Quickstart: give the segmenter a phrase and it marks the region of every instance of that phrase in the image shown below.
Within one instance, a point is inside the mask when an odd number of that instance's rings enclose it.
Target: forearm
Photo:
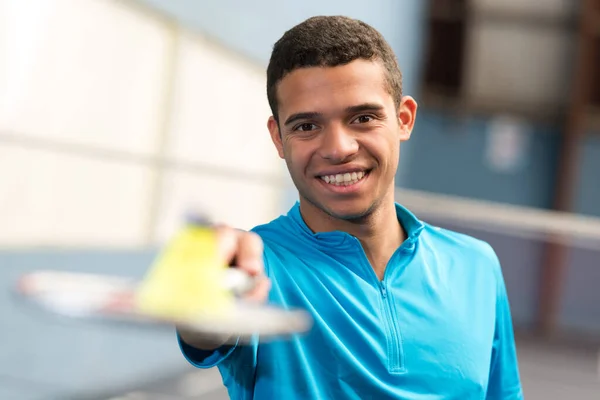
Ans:
[[[191,346],[200,350],[208,351],[212,351],[217,349],[229,343],[230,336],[226,336],[208,335],[187,329],[184,327],[177,327],[177,331],[181,339],[187,344]]]

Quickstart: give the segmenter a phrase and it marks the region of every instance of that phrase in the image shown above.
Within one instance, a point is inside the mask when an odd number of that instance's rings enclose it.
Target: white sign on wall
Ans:
[[[493,170],[497,172],[508,173],[513,173],[524,168],[527,164],[530,146],[530,141],[531,134],[528,125],[516,119],[508,117],[498,117],[491,121],[487,132],[485,156],[485,164]]]

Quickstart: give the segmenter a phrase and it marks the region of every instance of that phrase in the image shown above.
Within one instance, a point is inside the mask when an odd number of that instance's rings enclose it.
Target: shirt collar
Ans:
[[[300,203],[297,201],[288,212],[288,216],[304,238],[321,246],[330,247],[344,247],[352,245],[349,240],[352,236],[342,231],[323,232],[321,233],[315,233],[308,227],[303,218],[300,211]],[[407,241],[415,243],[424,227],[424,223],[418,219],[415,215],[406,208],[398,203],[395,203],[396,213],[398,220],[407,234]]]

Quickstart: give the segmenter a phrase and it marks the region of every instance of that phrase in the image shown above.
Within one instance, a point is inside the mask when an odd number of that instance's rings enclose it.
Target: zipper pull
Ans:
[[[381,293],[384,298],[387,296],[387,289],[384,282],[382,280],[380,283],[381,291]]]

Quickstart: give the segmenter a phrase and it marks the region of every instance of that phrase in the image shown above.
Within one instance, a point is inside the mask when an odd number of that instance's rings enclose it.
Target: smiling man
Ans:
[[[278,155],[285,160],[300,200],[286,215],[246,233],[221,227],[221,241],[231,243],[228,254],[242,269],[264,278],[249,298],[284,306],[304,308],[311,313],[316,324],[308,334],[288,340],[224,346],[180,329],[178,336],[183,354],[194,365],[201,368],[218,367],[232,399],[522,399],[522,394],[509,307],[500,264],[491,246],[476,239],[428,225],[394,200],[395,182],[401,143],[410,138],[418,109],[415,100],[402,94],[401,73],[391,48],[376,30],[360,21],[342,17],[312,17],[288,31],[274,46],[267,73],[267,94],[273,114],[267,125]]]

